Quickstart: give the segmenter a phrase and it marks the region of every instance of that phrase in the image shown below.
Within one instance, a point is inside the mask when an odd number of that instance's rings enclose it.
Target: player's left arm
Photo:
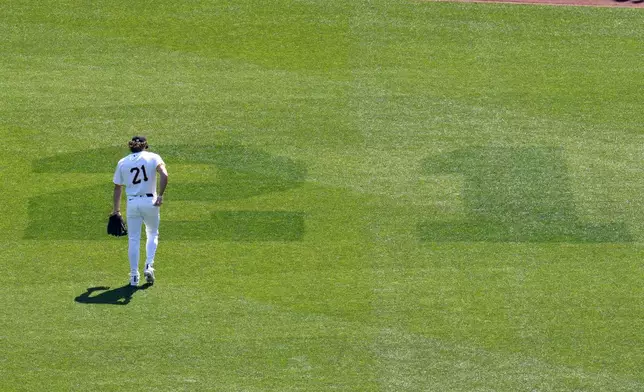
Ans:
[[[156,170],[160,177],[159,182],[159,189],[157,197],[154,204],[156,206],[161,206],[163,202],[163,195],[166,189],[168,181],[168,175],[167,170],[164,163],[160,163],[156,168]]]
[[[123,186],[118,184],[114,184],[113,199],[113,210],[112,214],[120,214],[120,209],[122,192]]]

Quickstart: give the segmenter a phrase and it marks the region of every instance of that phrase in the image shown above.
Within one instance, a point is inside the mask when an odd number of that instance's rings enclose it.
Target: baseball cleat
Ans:
[[[144,271],[144,276],[147,282],[151,284],[153,284],[155,280],[154,272],[154,268],[150,267],[147,267]]]
[[[130,286],[138,286],[140,277],[138,276],[140,275],[130,275]]]

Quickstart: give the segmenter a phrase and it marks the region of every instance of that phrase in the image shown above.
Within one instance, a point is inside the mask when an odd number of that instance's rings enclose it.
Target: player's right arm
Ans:
[[[120,210],[121,198],[124,182],[121,174],[120,167],[121,162],[119,162],[115,171],[113,179],[114,184],[113,199],[113,210],[112,214],[120,214]]]
[[[120,214],[121,197],[122,193],[123,186],[118,184],[114,184],[113,199],[113,210],[112,214]]]
[[[154,204],[156,206],[161,206],[163,202],[163,195],[167,186],[168,180],[168,175],[167,170],[164,163],[160,163],[157,167],[156,170],[159,175],[160,180],[159,183],[159,189],[157,197]]]

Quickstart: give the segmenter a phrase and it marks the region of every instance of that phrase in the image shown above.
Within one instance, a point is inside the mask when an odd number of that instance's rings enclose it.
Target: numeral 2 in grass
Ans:
[[[578,218],[562,149],[546,147],[504,148],[479,147],[465,149],[426,159],[423,165],[427,175],[451,173],[463,176],[462,200],[467,215],[464,220],[443,222],[427,221],[419,225],[419,234],[422,240],[440,242],[476,241],[491,242],[571,242],[588,243],[611,242],[632,242],[632,237],[623,223],[601,224],[586,224]]]
[[[132,182],[134,184],[138,184],[142,182],[139,176],[142,172],[143,176],[143,181],[147,182],[148,178],[145,167],[143,164],[140,168],[136,167],[134,167],[130,169],[130,173],[134,173],[134,176]]]
[[[167,146],[158,150],[165,161],[178,164],[211,165],[217,169],[211,179],[197,182],[188,181],[176,184],[172,189],[173,200],[186,201],[194,203],[212,203],[213,209],[208,218],[198,222],[183,221],[168,222],[167,234],[173,237],[187,240],[191,239],[235,241],[294,241],[302,239],[304,232],[304,213],[290,210],[286,204],[283,209],[217,209],[217,205],[226,202],[264,196],[299,187],[306,178],[306,169],[301,165],[288,158],[277,157],[262,151],[240,146],[229,146],[224,145],[193,148]]]
[[[272,204],[281,199],[280,193],[300,186],[305,181],[306,171],[304,166],[288,158],[278,157],[256,149],[240,146],[223,145],[207,146],[159,146],[158,152],[167,163],[172,177],[172,167],[181,165],[212,166],[216,168],[212,177],[195,182],[188,177],[175,177],[169,187],[165,208],[173,208],[172,202],[177,202],[174,208],[187,208],[194,206],[209,212],[199,221],[181,220],[181,214],[175,214],[173,220],[161,218],[161,236],[168,240],[213,240],[243,242],[282,241],[300,241],[304,234],[304,213],[295,211],[286,204],[281,208],[262,208],[262,202],[254,203],[254,208],[234,208],[235,201],[275,194]],[[68,239],[107,240],[104,218],[109,211],[111,200],[111,176],[113,165],[124,153],[123,149],[110,148],[86,151],[87,159],[80,159],[77,153],[64,154],[33,161],[33,171],[39,173],[106,173],[105,182],[89,187],[72,190],[78,194],[83,194],[82,198],[70,197],[70,189],[31,198],[28,207],[30,221],[25,233],[25,239]],[[133,184],[149,180],[144,167],[132,168]],[[55,218],[60,210],[70,211],[70,219],[63,221]],[[220,207],[225,201],[229,208]]]

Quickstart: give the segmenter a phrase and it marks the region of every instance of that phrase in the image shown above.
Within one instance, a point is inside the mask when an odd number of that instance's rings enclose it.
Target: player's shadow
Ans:
[[[147,283],[141,286],[134,287],[127,284],[121,287],[110,290],[110,287],[106,286],[101,286],[88,288],[86,292],[75,298],[76,302],[88,304],[100,304],[123,305],[127,305],[131,300],[134,294],[135,293],[140,290],[145,290],[153,284]],[[94,293],[99,292],[98,295]]]

